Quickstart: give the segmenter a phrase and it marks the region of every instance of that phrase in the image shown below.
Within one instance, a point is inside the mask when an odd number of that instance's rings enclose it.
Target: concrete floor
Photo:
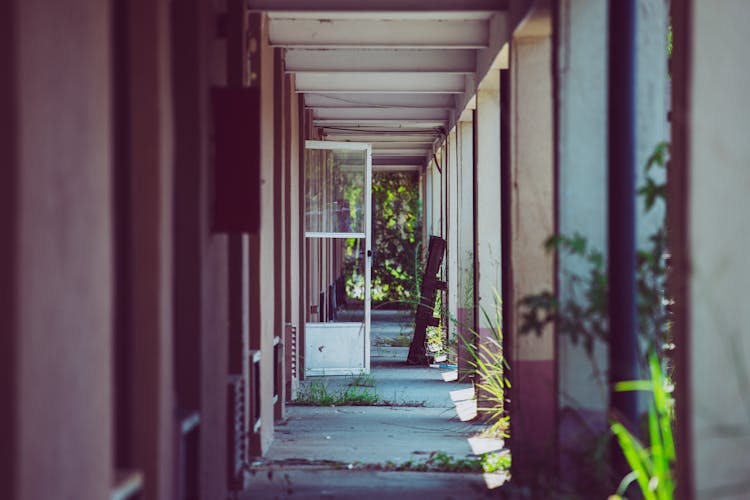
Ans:
[[[371,363],[374,388],[381,400],[386,400],[389,406],[289,406],[287,420],[276,427],[275,439],[265,457],[257,459],[248,475],[246,495],[240,498],[304,498],[363,499],[404,498],[467,499],[497,497],[497,490],[489,490],[481,473],[416,472],[372,470],[372,466],[389,462],[400,464],[406,461],[423,462],[434,452],[440,452],[457,459],[473,456],[467,439],[483,430],[480,424],[460,421],[455,406],[468,403],[473,393],[471,385],[443,381],[448,370],[410,366],[405,363],[408,348],[372,348]],[[376,312],[373,316],[373,342],[377,336],[397,336],[408,328],[409,313]],[[352,377],[316,377],[333,390],[351,383]]]

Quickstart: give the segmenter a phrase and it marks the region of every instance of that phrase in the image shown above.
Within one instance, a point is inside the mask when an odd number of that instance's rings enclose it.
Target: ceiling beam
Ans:
[[[365,119],[359,120],[338,120],[332,119],[330,120],[322,119],[313,121],[314,126],[329,127],[366,128],[365,127],[398,131],[402,129],[424,129],[428,130],[437,128],[444,127],[446,122],[444,120],[436,121],[412,120],[369,120]]]
[[[407,71],[412,72],[444,72],[464,74],[473,74],[476,68],[476,51],[467,49],[451,50],[386,49],[292,49],[286,51],[286,71],[291,72],[324,71],[331,72],[341,71],[352,72],[362,71],[381,72]]]
[[[313,108],[313,116],[317,119],[379,119],[392,120],[409,119],[432,120],[446,120],[449,118],[447,110],[439,108],[419,108],[415,109],[407,108],[369,108],[360,107],[356,108],[325,108],[319,109]]]
[[[372,145],[373,151],[378,150],[382,151],[387,149],[390,150],[397,150],[418,149],[422,150],[426,149],[425,146],[427,144],[431,145],[431,142],[414,142],[396,141],[394,142],[373,142]]]
[[[463,0],[459,2],[452,0],[432,0],[428,2],[421,0],[369,0],[365,2],[361,0],[316,0],[313,8],[317,11],[347,11],[351,12],[370,11],[396,11],[400,12],[409,11],[415,12],[428,11],[471,11],[504,10],[508,8],[509,0]],[[248,0],[249,9],[280,12],[285,11],[301,11],[310,10],[311,4],[309,0]]]
[[[465,92],[465,76],[439,73],[362,73],[341,74],[331,73],[301,73],[296,75],[295,86],[297,92],[340,93],[430,93],[459,94]]]
[[[323,133],[327,140],[333,140],[341,142],[360,142],[372,144],[386,142],[390,143],[401,142],[409,143],[432,144],[436,137],[436,134],[419,134],[402,132],[399,134],[394,134],[382,133],[378,134],[338,131],[334,129],[324,129]]]
[[[373,148],[372,152],[373,156],[379,156],[377,155],[388,156],[413,156],[426,155],[430,149],[422,147],[420,148],[410,148],[408,149],[404,148],[390,149],[386,148],[378,149]]]
[[[448,110],[453,109],[453,96],[446,94],[406,94],[400,93],[376,94],[360,93],[354,94],[340,93],[329,95],[316,93],[305,95],[305,104],[309,107],[319,108],[354,107],[369,107],[428,108],[440,108]]]
[[[426,20],[422,19],[372,20],[349,19],[333,20],[305,19],[271,19],[269,25],[269,40],[271,45],[288,47],[325,48],[359,48],[363,47],[376,48],[413,48],[436,49],[444,48],[453,49],[480,49],[488,47],[489,39],[489,26],[487,20]]]

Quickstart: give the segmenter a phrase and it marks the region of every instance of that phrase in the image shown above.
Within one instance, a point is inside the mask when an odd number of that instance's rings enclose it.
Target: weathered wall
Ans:
[[[544,242],[554,229],[554,200],[551,53],[551,41],[548,28],[532,32],[531,36],[517,32],[511,44],[510,64],[511,192],[511,295],[503,298],[514,312],[510,324],[513,345],[511,375],[513,383],[511,400],[514,464],[519,469],[548,461],[555,446],[556,399],[555,350],[554,330],[549,326],[541,336],[534,334],[520,335],[520,315],[516,312],[521,299],[528,295],[554,289],[554,257],[544,249]]]
[[[726,498],[746,498],[749,492],[746,448],[750,427],[748,386],[742,375],[750,362],[750,312],[746,300],[750,279],[747,250],[750,245],[750,233],[746,230],[750,187],[750,144],[748,140],[750,100],[747,91],[750,86],[750,71],[744,63],[750,38],[745,23],[750,16],[750,4],[740,0],[722,2],[720,8],[713,2],[692,1],[692,40],[688,43],[691,52],[686,78],[688,105],[687,163],[675,168],[687,169],[687,237],[689,266],[688,337],[677,340],[688,353],[689,372],[683,382],[688,384],[689,437],[692,441],[693,453],[689,473],[694,483],[694,498],[718,498],[722,491]]]
[[[557,106],[558,232],[567,236],[581,235],[586,238],[589,250],[598,250],[606,256],[607,234],[607,187],[606,180],[607,158],[607,3],[588,0],[567,0],[559,3],[557,18],[557,79],[556,100]],[[566,336],[560,336],[558,345],[559,403],[561,408],[560,437],[561,452],[574,451],[594,436],[587,430],[604,431],[608,399],[606,346],[602,343],[595,344],[593,363],[580,343],[576,345]],[[639,3],[637,31],[637,142],[636,153],[638,184],[643,185],[643,166],[657,144],[665,139],[667,134],[668,82],[666,75],[666,3],[662,0],[643,0]],[[558,296],[563,303],[574,298],[581,300],[586,289],[574,281],[573,276],[586,277],[591,266],[582,258],[563,251],[558,253]],[[649,215],[645,214],[643,205],[639,204],[637,217],[639,246],[643,247],[662,216],[664,207],[660,204]]]
[[[3,493],[10,499],[98,499],[108,497],[111,484],[111,371],[112,291],[110,175],[111,159],[109,9],[106,3],[82,0],[60,4],[27,0],[3,3],[0,8],[2,47],[0,54],[2,156],[0,172],[2,244],[0,308],[2,318],[2,384],[4,444],[1,452]]]
[[[587,239],[589,249],[606,253],[607,187],[606,113],[607,105],[607,3],[596,0],[568,0],[560,3],[557,19],[557,79],[556,100],[557,106],[558,232],[566,236],[581,235]],[[566,477],[574,473],[573,463],[566,460],[569,454],[574,462],[580,453],[595,443],[596,433],[604,431],[608,399],[606,346],[602,343],[595,343],[592,361],[580,341],[576,344],[567,336],[559,334],[557,343],[560,419],[558,423],[561,458]],[[574,277],[588,275],[591,266],[581,257],[562,251],[557,253],[558,275],[558,296],[561,303],[582,299],[585,289]]]

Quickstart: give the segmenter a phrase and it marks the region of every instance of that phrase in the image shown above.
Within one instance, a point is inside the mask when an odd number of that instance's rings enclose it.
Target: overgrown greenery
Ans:
[[[620,499],[631,482],[636,481],[645,500],[672,500],[675,487],[672,471],[676,458],[675,448],[671,425],[674,406],[667,377],[665,377],[660,360],[653,352],[649,357],[650,378],[646,380],[619,382],[614,389],[625,391],[635,390],[646,391],[650,393],[648,413],[648,446],[644,444],[620,422],[613,422],[611,428],[618,441],[632,472],[623,479],[614,498]]]
[[[608,309],[608,290],[606,265],[603,253],[595,248],[591,248],[586,238],[579,234],[569,235],[555,234],[546,239],[545,248],[549,251],[560,251],[582,258],[588,265],[588,274],[568,273],[566,281],[571,284],[569,297],[561,303],[552,291],[545,291],[524,297],[520,303],[521,324],[520,333],[534,333],[540,335],[548,324],[555,324],[560,335],[568,336],[574,344],[581,343],[591,357],[596,341],[609,342]],[[638,250],[636,279],[637,291],[638,331],[642,340],[644,362],[649,351],[662,352],[665,347],[669,347],[669,315],[665,293],[667,272],[666,226],[663,215],[661,222],[648,239],[648,246]],[[663,175],[654,175],[656,170],[665,169],[668,152],[668,143],[662,143],[657,146],[645,165],[646,181],[637,194],[643,199],[645,213],[652,211],[659,200],[665,201],[666,185]]]
[[[511,387],[507,374],[510,368],[504,356],[502,348],[502,307],[501,298],[495,289],[494,294],[494,315],[492,316],[481,306],[480,310],[485,322],[492,333],[492,337],[483,342],[477,342],[466,346],[472,358],[470,362],[476,373],[475,389],[485,403],[478,406],[478,411],[484,415],[490,425],[484,433],[489,436],[507,438],[510,421],[506,411],[507,391]],[[475,336],[479,336],[478,332],[473,332]],[[477,351],[476,345],[480,346]]]
[[[379,172],[373,174],[372,187],[372,221],[373,257],[371,295],[374,306],[405,304],[407,307],[419,300],[418,270],[421,259],[421,206],[419,191],[418,174],[409,172]],[[348,240],[346,270],[348,295],[353,298],[359,298],[355,291],[362,286],[358,260],[359,250],[359,240]]]
[[[309,406],[368,406],[377,405],[380,401],[380,397],[374,387],[374,380],[368,376],[358,376],[353,378],[349,385],[332,390],[321,380],[313,380],[308,384],[300,388],[297,398],[292,402],[295,404]]]
[[[633,470],[621,483],[618,494],[623,494],[629,483],[636,480],[645,498],[669,499],[674,488],[671,474],[674,458],[674,448],[671,442],[671,395],[663,388],[670,385],[666,354],[671,348],[669,298],[666,294],[666,279],[669,268],[666,241],[666,220],[663,210],[659,223],[647,240],[647,246],[638,250],[636,275],[638,328],[643,366],[650,370],[651,380],[617,384],[620,390],[649,390],[653,394],[647,421],[650,444],[644,445],[619,422],[612,422],[612,430]],[[555,323],[557,334],[568,337],[574,345],[582,344],[592,364],[596,368],[595,345],[609,342],[607,271],[604,254],[598,249],[592,248],[585,236],[555,234],[544,243],[548,251],[564,252],[583,260],[586,273],[569,273],[563,281],[571,286],[565,300],[560,301],[551,290],[524,297],[520,303],[521,333],[541,334],[547,325]],[[668,154],[668,143],[659,143],[645,164],[645,181],[638,191],[645,214],[666,203],[666,166]],[[589,462],[601,464],[590,474],[585,474],[587,494],[614,490],[621,478],[615,478],[604,457],[609,435],[593,433],[590,447],[581,451],[597,458]],[[558,478],[545,484],[546,488],[575,493],[580,493],[576,485],[568,484]]]

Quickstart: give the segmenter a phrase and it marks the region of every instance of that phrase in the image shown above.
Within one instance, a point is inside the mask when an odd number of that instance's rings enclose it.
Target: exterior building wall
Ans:
[[[558,233],[568,236],[580,235],[587,239],[588,249],[601,251],[606,257],[607,235],[606,129],[607,125],[607,6],[605,2],[573,0],[559,3],[556,22],[557,80],[556,99],[557,111]],[[558,346],[559,403],[561,410],[559,427],[562,458],[568,453],[577,454],[597,433],[605,431],[608,400],[606,345],[596,342],[591,359],[580,343],[576,345],[568,336],[560,336]],[[645,163],[657,144],[665,140],[667,132],[668,88],[666,46],[667,3],[660,0],[642,0],[639,4],[637,26],[637,145],[636,149],[638,186],[643,185]],[[583,258],[558,251],[558,296],[561,302],[582,298],[585,290],[572,276],[586,276],[591,268]],[[643,248],[663,216],[664,206],[660,203],[647,215],[642,204],[638,204],[637,235],[639,247]]]
[[[607,238],[607,136],[607,3],[594,0],[574,0],[560,3],[557,19],[557,86],[556,93],[557,113],[558,233],[567,236],[580,235],[587,239],[588,248],[606,254]],[[594,442],[598,433],[605,431],[608,400],[607,371],[607,349],[603,343],[596,342],[590,359],[581,341],[574,343],[568,336],[558,335],[558,364],[560,420],[558,424],[560,453],[565,475],[574,474],[576,470],[568,470],[567,456],[572,460]],[[591,267],[583,258],[562,251],[557,253],[558,277],[558,296],[561,303],[582,299],[585,290],[573,276],[588,276]]]
[[[692,18],[688,38],[675,39],[686,45],[675,46],[675,55],[687,54],[688,60],[680,81],[687,98],[687,108],[679,110],[679,127],[686,127],[686,140],[682,143],[685,162],[674,165],[675,174],[686,189],[686,259],[681,255],[679,262],[687,262],[684,277],[688,293],[686,315],[675,320],[687,325],[687,336],[675,339],[685,354],[681,368],[687,371],[677,383],[686,385],[687,390],[680,390],[685,407],[677,426],[684,427],[692,451],[692,457],[681,450],[681,458],[687,462],[683,482],[693,483],[692,491],[683,490],[684,498],[742,498],[748,495],[748,461],[745,451],[750,425],[747,409],[750,402],[746,380],[743,375],[750,361],[750,310],[745,302],[750,284],[750,267],[747,261],[750,233],[746,230],[750,187],[750,144],[747,139],[750,75],[747,65],[737,64],[746,58],[746,51],[750,38],[744,22],[750,17],[750,4],[742,1],[725,1],[719,9],[713,2],[694,1],[680,7],[682,17],[686,8]]]
[[[0,8],[2,47],[0,51],[1,154],[0,183],[2,247],[0,296],[2,380],[0,390],[3,403],[0,483],[7,498],[20,500],[44,498],[96,499],[108,497],[112,479],[111,458],[110,358],[112,353],[112,271],[110,173],[111,158],[109,4],[84,0],[63,4],[27,0],[6,2]],[[68,15],[73,8],[79,15]]]
[[[510,296],[502,298],[509,303],[510,310],[516,312],[521,299],[527,295],[554,289],[554,257],[544,249],[544,242],[554,230],[554,188],[552,110],[551,41],[548,28],[536,31],[530,36],[517,32],[511,44],[510,76],[511,192],[511,260],[512,272]],[[535,464],[548,462],[555,447],[556,408],[555,341],[553,327],[547,327],[542,335],[520,333],[520,314],[514,313],[510,324],[513,348],[511,369],[512,373],[511,415],[513,438],[514,470],[527,470]]]

